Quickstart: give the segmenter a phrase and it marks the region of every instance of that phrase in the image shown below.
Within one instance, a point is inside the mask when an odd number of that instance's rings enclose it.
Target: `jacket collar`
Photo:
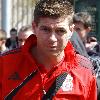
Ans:
[[[75,61],[76,53],[73,46],[71,45],[73,44],[69,41],[64,51],[65,53],[65,60],[70,63],[73,63]],[[23,54],[27,55],[31,54],[30,53],[31,48],[37,44],[37,41],[36,43],[37,39],[36,37],[33,33],[27,40],[25,43],[25,44],[22,48],[22,50]]]

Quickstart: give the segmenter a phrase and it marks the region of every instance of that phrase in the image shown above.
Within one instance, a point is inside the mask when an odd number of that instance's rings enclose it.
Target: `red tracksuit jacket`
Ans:
[[[89,67],[91,63],[85,58],[79,55],[75,54],[74,50],[70,42],[68,44],[66,48],[65,49],[65,57],[58,65],[53,67],[49,72],[45,70],[44,66],[42,65],[37,64],[31,54],[30,50],[32,46],[36,45],[36,37],[32,36],[30,36],[26,43],[22,48],[10,51],[4,54],[0,57],[0,100],[5,100],[3,99],[7,97],[7,95],[11,94],[11,92],[17,88],[17,93],[13,94],[13,99],[11,100],[41,100],[44,94],[43,95],[43,90],[44,88],[47,93],[47,91],[51,86],[53,82],[56,78],[59,75],[64,72],[67,72],[68,74],[62,85],[53,98],[53,100],[97,100],[96,80],[94,75],[90,69],[86,67]],[[35,73],[32,78],[28,81],[27,80],[26,84],[21,87],[21,84],[24,84],[24,82],[27,78],[33,72]]]

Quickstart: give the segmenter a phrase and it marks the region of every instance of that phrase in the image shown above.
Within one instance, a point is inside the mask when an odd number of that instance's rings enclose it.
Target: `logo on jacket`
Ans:
[[[73,77],[72,76],[68,74],[66,78],[61,87],[63,91],[72,91],[73,85]]]
[[[11,80],[20,80],[19,74],[16,72],[14,72],[14,73],[10,75],[8,79]]]

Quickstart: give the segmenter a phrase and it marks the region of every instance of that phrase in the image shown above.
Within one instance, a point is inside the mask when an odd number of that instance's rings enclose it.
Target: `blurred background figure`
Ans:
[[[78,12],[80,13],[76,13],[73,18],[73,22],[75,26],[75,28],[74,28],[76,32],[77,32],[84,44],[87,42],[87,37],[89,33],[91,30],[92,19],[90,14],[86,12]]]
[[[11,50],[18,47],[18,43],[17,30],[14,28],[13,27],[10,31],[10,38],[7,39],[6,45],[9,49],[10,50]]]
[[[0,29],[0,54],[1,54],[7,51],[8,49],[5,44],[6,44],[7,35],[5,31],[6,30]]]
[[[73,45],[73,46],[75,49],[76,53],[77,53],[88,58],[89,57],[87,53],[86,49],[80,37],[77,32],[74,32],[70,40]]]
[[[73,18],[73,24],[75,25],[74,28],[75,32],[77,32],[77,33],[80,37],[83,43],[88,55],[88,59],[90,59],[91,63],[92,61],[94,72],[95,70],[97,80],[98,90],[98,100],[100,100],[100,55],[98,55],[98,53],[93,52],[94,48],[95,45],[96,47],[97,43],[97,39],[95,37],[95,40],[92,36],[92,43],[93,41],[96,42],[91,44],[93,47],[90,48],[93,50],[88,50],[86,49],[88,44],[87,43],[87,38],[89,35],[90,30],[91,32],[92,19],[91,15],[89,13],[85,12],[79,12],[75,14]]]
[[[18,42],[19,46],[25,45],[24,44],[25,42],[28,37],[32,34],[33,34],[33,31],[31,26],[29,25],[25,25],[27,26],[22,26],[18,33]]]
[[[87,38],[87,42],[85,46],[87,50],[87,51],[89,54],[90,55],[94,55],[92,54],[99,55],[100,57],[100,44],[96,37],[94,36],[88,36]]]

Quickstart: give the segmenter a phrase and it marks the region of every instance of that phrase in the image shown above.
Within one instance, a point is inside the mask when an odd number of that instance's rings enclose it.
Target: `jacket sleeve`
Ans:
[[[88,96],[87,100],[97,100],[97,88],[96,77],[93,75],[92,79],[90,83],[89,88]]]

